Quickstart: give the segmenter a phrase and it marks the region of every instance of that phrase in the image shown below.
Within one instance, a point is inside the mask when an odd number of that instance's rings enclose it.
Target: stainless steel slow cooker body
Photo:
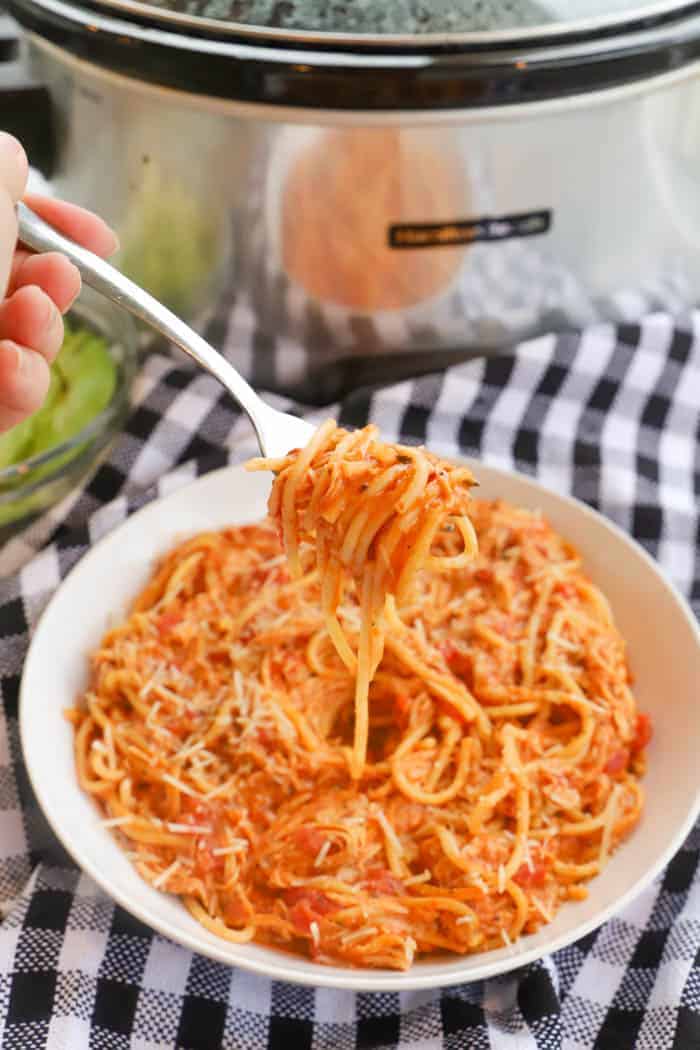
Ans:
[[[662,5],[620,26],[605,20],[585,30],[496,39],[331,39],[269,31],[261,35],[203,24],[185,24],[130,0],[128,18],[113,10],[116,0],[89,9],[53,0],[11,0],[13,11],[26,30],[26,60],[31,76],[48,87],[58,146],[51,176],[58,191],[102,212],[121,233],[121,266],[202,328],[257,384],[320,404],[350,387],[427,370],[537,333],[611,317],[632,319],[655,304],[677,309],[696,301],[700,275],[700,5]]]

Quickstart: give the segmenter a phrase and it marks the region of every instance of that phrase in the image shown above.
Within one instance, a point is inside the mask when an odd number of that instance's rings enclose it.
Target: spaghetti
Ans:
[[[298,579],[303,572],[299,546],[304,539],[315,562],[321,583],[321,598],[328,634],[347,669],[355,675],[355,732],[349,766],[355,779],[362,775],[365,762],[369,724],[368,696],[370,684],[383,655],[387,622],[396,603],[405,601],[420,568],[454,569],[466,564],[476,554],[477,542],[467,511],[469,488],[475,483],[467,467],[450,465],[422,449],[381,443],[374,425],[349,433],[329,420],[319,428],[307,446],[279,460],[257,459],[247,465],[252,470],[272,470],[276,475],[269,502],[269,515],[279,523],[282,540],[292,574]],[[360,627],[356,653],[338,619],[338,609],[344,598],[347,579],[353,579],[359,595]],[[458,554],[432,555],[430,549],[443,528],[456,528],[464,547]],[[479,719],[479,707],[462,697],[461,710],[467,720]]]
[[[338,652],[322,607],[324,579],[303,530],[298,530],[300,575],[289,572],[273,521],[193,537],[165,557],[125,621],[108,633],[92,659],[90,686],[72,712],[78,775],[143,878],[160,890],[179,895],[196,919],[225,939],[279,945],[324,963],[405,969],[422,953],[468,953],[501,947],[549,922],[564,901],[577,899],[639,819],[649,722],[635,710],[624,647],[604,598],[583,573],[577,553],[538,515],[500,503],[469,503],[480,551],[466,562],[461,531],[436,528],[430,557],[459,559],[448,573],[430,559],[400,604],[395,564],[385,612],[384,650],[369,687],[367,749],[361,773],[353,776],[346,758],[356,733],[355,674]],[[362,596],[349,584],[333,609],[350,651],[359,652]]]

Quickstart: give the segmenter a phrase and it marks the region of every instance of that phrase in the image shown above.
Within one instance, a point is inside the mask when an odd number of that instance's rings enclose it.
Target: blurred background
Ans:
[[[700,274],[700,16],[696,6],[671,0],[598,2],[525,0],[349,2],[246,0],[89,0],[9,0],[10,13],[0,15],[0,126],[19,135],[29,148],[33,185],[94,209],[115,227],[123,245],[116,264],[207,336],[257,386],[314,405],[325,405],[354,390],[436,370],[478,354],[496,354],[524,338],[606,321],[634,321],[657,309],[676,314],[697,303]],[[149,334],[117,329],[88,302],[93,334],[102,334],[113,369],[112,393],[127,389],[138,353],[151,345]],[[105,432],[105,441],[124,414],[122,404]],[[5,467],[18,463],[16,446],[5,454]]]

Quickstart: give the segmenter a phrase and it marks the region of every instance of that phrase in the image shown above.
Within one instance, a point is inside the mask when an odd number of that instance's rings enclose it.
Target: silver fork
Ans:
[[[161,303],[107,262],[68,239],[21,202],[17,206],[19,240],[29,248],[37,252],[59,251],[77,267],[86,284],[118,305],[126,309],[174,343],[217,379],[239,404],[250,420],[263,455],[276,458],[308,443],[316,427],[298,418],[274,409],[263,400],[232,365],[200,336]]]

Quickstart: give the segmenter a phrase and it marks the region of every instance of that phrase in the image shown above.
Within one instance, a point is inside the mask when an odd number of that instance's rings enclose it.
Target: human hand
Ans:
[[[102,220],[81,208],[56,200],[34,196],[24,196],[28,172],[27,158],[20,143],[10,135],[0,131],[0,432],[9,429],[41,406],[48,389],[50,377],[49,366],[63,343],[63,314],[68,310],[80,292],[81,278],[75,266],[59,253],[32,254],[17,243],[17,225],[14,206],[22,198],[38,214],[70,238],[102,257],[111,255],[118,247],[117,237]]]

